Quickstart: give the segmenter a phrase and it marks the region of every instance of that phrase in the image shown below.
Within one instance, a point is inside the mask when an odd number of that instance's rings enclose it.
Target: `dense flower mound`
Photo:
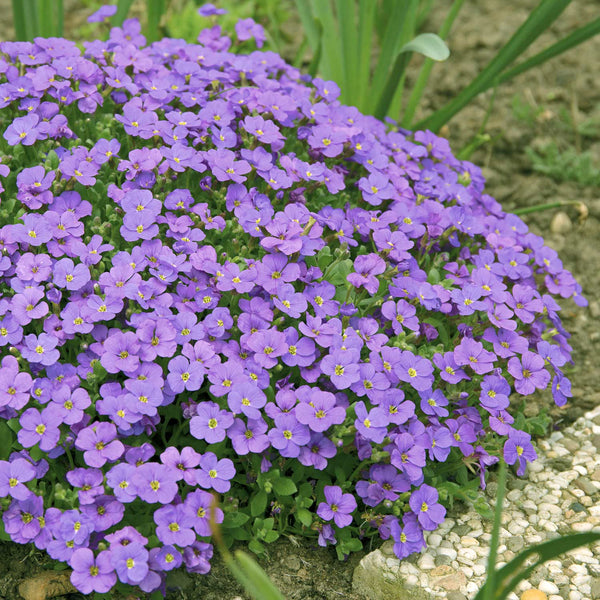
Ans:
[[[561,370],[571,355],[554,296],[585,303],[579,287],[553,251],[486,193],[479,168],[454,158],[446,141],[428,132],[399,131],[338,102],[336,84],[305,77],[272,52],[234,53],[218,26],[200,33],[197,45],[169,38],[146,47],[138,22],[130,20],[104,40],[84,43],[85,51],[63,38],[0,43],[1,159],[0,254],[0,492],[4,530],[17,543],[32,543],[73,568],[72,581],[83,592],[106,592],[119,581],[148,591],[164,589],[166,572],[183,564],[189,571],[206,573],[212,553],[210,515],[220,526],[225,543],[246,539],[257,553],[281,534],[311,535],[345,555],[370,536],[392,537],[399,558],[423,549],[423,530],[434,530],[444,517],[445,482],[464,481],[468,468],[481,476],[501,455],[521,473],[535,454],[529,435],[519,429],[509,411],[510,394],[526,396],[549,386],[558,406],[570,396],[570,383]],[[247,22],[237,31],[240,40],[262,39],[259,26]]]

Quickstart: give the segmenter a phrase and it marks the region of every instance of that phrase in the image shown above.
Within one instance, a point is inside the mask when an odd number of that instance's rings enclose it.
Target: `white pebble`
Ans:
[[[583,596],[579,591],[574,590],[569,592],[569,600],[582,600]]]
[[[572,529],[577,532],[586,532],[590,531],[594,527],[592,523],[583,521],[584,522],[578,522],[571,525]]]
[[[538,586],[538,589],[543,592],[550,595],[551,594],[558,594],[559,590],[558,586],[551,582],[544,580],[542,580]]]
[[[456,560],[457,556],[457,552],[455,549],[451,548],[444,547],[440,547],[437,551],[438,556],[439,555],[443,555],[447,556],[452,560]]]
[[[405,583],[409,586],[416,586],[419,584],[419,580],[417,576],[410,574],[412,575],[408,575],[405,579]]]
[[[430,554],[426,553],[422,555],[418,561],[419,568],[425,570],[429,570],[435,568],[435,564],[434,559]]]

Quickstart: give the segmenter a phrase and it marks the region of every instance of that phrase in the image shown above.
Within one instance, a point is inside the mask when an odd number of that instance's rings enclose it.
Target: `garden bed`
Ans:
[[[555,217],[556,210],[524,216],[533,232],[542,235],[548,244],[558,251],[564,264],[582,285],[584,294],[591,302],[587,310],[565,301],[563,318],[566,329],[573,333],[575,368],[568,374],[573,384],[573,397],[565,409],[549,408],[553,429],[560,430],[600,403],[597,374],[600,334],[596,323],[600,317],[600,243],[600,210],[599,189],[571,181],[559,181],[534,172],[525,148],[544,148],[553,142],[561,149],[578,146],[592,153],[596,167],[600,171],[600,115],[596,109],[600,103],[600,88],[597,82],[597,58],[600,53],[600,38],[498,89],[486,129],[494,141],[483,146],[471,157],[471,161],[484,166],[488,192],[509,210],[561,200],[582,200],[590,211],[584,224],[578,224],[579,213],[575,207],[564,209],[567,219]],[[499,46],[525,17],[535,2],[485,0],[465,9],[449,42],[453,55],[449,62],[436,66],[428,101],[434,109],[462,88],[474,73],[492,57]],[[280,541],[270,547],[267,568],[289,600],[346,598],[361,600],[352,590],[352,573],[361,556],[353,556],[348,562],[338,562],[333,550],[316,548],[301,539]],[[184,600],[201,597],[205,600],[230,600],[242,593],[220,562],[215,559],[212,572],[207,576],[180,574],[174,584],[181,586],[167,597],[173,600]],[[18,599],[17,585],[26,577],[45,568],[45,554],[12,544],[1,544],[0,549],[0,600]],[[448,136],[454,150],[463,147],[479,128],[489,106],[491,94],[486,94],[450,122]],[[536,47],[542,48],[555,37],[595,17],[594,7],[574,4],[556,26]],[[549,392],[528,401],[525,409],[527,416],[535,416],[545,406],[552,406]],[[596,115],[596,136],[576,132],[577,127]],[[456,506],[448,517],[459,518],[464,507]],[[588,131],[593,131],[593,119]]]

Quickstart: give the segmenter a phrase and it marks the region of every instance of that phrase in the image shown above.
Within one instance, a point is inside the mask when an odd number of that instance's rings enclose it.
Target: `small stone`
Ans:
[[[590,479],[593,481],[600,481],[600,469],[596,469],[590,476]],[[600,448],[599,447],[598,452],[600,452]]]
[[[553,233],[560,234],[564,234],[572,230],[572,223],[568,215],[564,211],[559,211],[553,217],[550,225],[550,229]]]
[[[462,587],[467,584],[467,579],[464,573],[458,571],[453,574],[446,576],[437,580],[434,585],[448,591],[458,591]]]
[[[550,469],[559,472],[568,471],[572,465],[572,461],[565,457],[559,457],[551,459],[546,461],[546,466]]]
[[[439,556],[440,555],[444,555],[449,557],[452,561],[457,559],[457,552],[454,548],[440,547],[437,551]]]
[[[577,513],[583,512],[586,510],[584,506],[579,502],[573,502],[575,503],[571,504],[570,509]]]
[[[435,548],[437,548],[440,544],[442,540],[442,537],[438,534],[434,533],[428,536],[427,543],[428,547]]]
[[[588,479],[584,477],[580,477],[574,481],[575,485],[585,492],[586,495],[591,496],[598,492],[598,490],[594,484]]]
[[[539,583],[538,588],[539,590],[547,594],[559,594],[559,589],[557,585],[547,580],[543,580]]]
[[[582,600],[583,596],[580,591],[574,590],[569,592],[568,597],[569,600]]]
[[[456,591],[452,590],[454,591],[449,591],[446,596],[446,600],[467,600],[467,597],[459,591]]]
[[[595,577],[591,583],[590,586],[590,595],[592,599],[593,600],[599,600],[600,598],[600,577]]]
[[[457,534],[458,536],[462,536],[466,535],[470,533],[471,529],[468,525],[464,524],[460,524],[462,525],[457,525],[453,530],[453,532]]]
[[[530,588],[521,594],[520,600],[547,600],[546,594],[538,589]]]
[[[452,560],[448,555],[439,554],[434,558],[436,567],[450,565],[452,562]]]
[[[599,453],[600,451],[600,436],[599,434],[595,434],[591,436],[590,440],[592,444],[596,449]]]
[[[511,551],[516,553],[523,549],[524,545],[524,538],[521,536],[511,536],[507,541],[507,546]]]
[[[475,546],[479,546],[479,542],[474,538],[469,536],[463,536],[461,539],[461,545],[465,547]]]
[[[425,552],[420,558],[417,563],[419,568],[425,570],[435,569],[435,564],[433,556]]]
[[[574,523],[571,526],[574,531],[582,533],[583,532],[587,532],[592,530],[594,526],[593,523],[591,523],[583,521],[584,522],[580,522]]]
[[[571,453],[573,454],[578,450],[579,450],[580,445],[574,440],[566,437],[561,441],[563,446]]]

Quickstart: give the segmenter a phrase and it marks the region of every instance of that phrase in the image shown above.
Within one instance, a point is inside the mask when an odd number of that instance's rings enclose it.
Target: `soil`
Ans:
[[[524,149],[553,141],[562,148],[573,146],[592,152],[595,167],[600,171],[600,136],[576,135],[573,126],[595,116],[600,131],[600,86],[597,75],[600,40],[599,36],[575,49],[501,86],[496,92],[491,110],[492,91],[485,93],[451,120],[444,132],[455,152],[466,146],[480,129],[489,110],[485,131],[492,140],[478,149],[469,159],[482,167],[487,180],[487,191],[509,211],[548,202],[578,200],[585,204],[588,214],[584,221],[576,207],[563,208],[568,220],[558,232],[552,224],[556,211],[537,212],[522,217],[533,232],[544,237],[547,244],[557,250],[566,268],[574,274],[590,303],[587,309],[570,302],[562,301],[564,326],[572,335],[574,365],[569,373],[573,386],[573,399],[564,409],[553,408],[550,392],[531,399],[525,411],[536,415],[544,406],[549,408],[554,428],[559,429],[599,403],[598,371],[600,347],[600,188],[583,186],[569,181],[558,181],[534,172]],[[421,117],[441,106],[458,92],[484,67],[537,4],[536,0],[480,0],[466,3],[448,41],[452,54],[448,61],[435,66],[421,108]],[[284,539],[270,546],[268,558],[260,561],[288,600],[364,600],[352,592],[351,575],[362,554],[353,555],[347,562],[339,562],[333,549],[319,548],[304,540]],[[208,576],[176,575],[167,600],[232,600],[243,597],[241,589],[217,557]],[[26,577],[51,566],[43,553],[13,544],[0,543],[0,600],[18,600],[17,586]],[[578,27],[597,17],[597,3],[574,0],[561,17],[531,48],[531,54],[539,51]],[[427,29],[436,32],[451,3],[447,0],[438,0]],[[9,0],[0,0],[0,39],[10,38],[10,12],[3,7]],[[526,122],[516,116],[513,107],[516,97],[533,108],[534,117]],[[69,595],[61,600],[76,600],[81,595]]]

